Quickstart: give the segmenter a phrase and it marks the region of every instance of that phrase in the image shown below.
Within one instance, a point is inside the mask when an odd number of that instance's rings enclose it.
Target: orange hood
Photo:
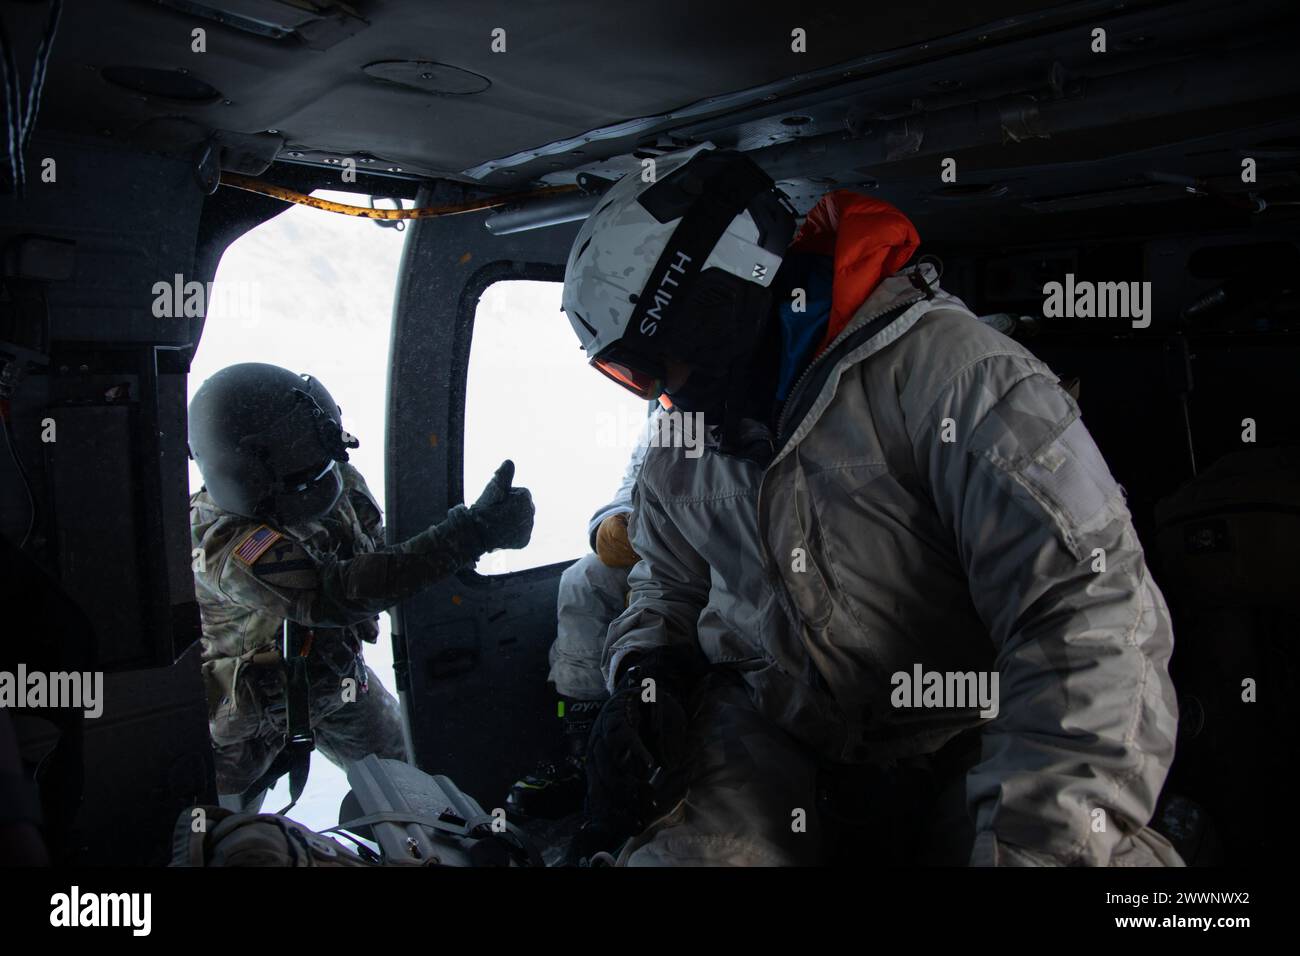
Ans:
[[[817,350],[819,354],[845,328],[852,316],[882,280],[896,272],[907,263],[920,243],[919,235],[910,220],[889,202],[845,190],[836,190],[823,196],[809,213],[790,246],[790,251],[830,256],[833,260],[832,304],[827,331]]]

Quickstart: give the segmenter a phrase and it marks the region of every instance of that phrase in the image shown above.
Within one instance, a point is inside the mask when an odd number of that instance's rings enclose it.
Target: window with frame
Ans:
[[[504,574],[575,559],[590,550],[588,526],[591,515],[613,499],[645,422],[648,404],[610,382],[588,364],[587,358],[560,307],[562,282],[526,279],[496,281],[481,294],[474,317],[465,396],[463,487],[467,503],[472,503],[500,463],[507,458],[515,462],[515,485],[530,488],[537,511],[531,542],[525,549],[493,552],[478,561],[479,574]]]

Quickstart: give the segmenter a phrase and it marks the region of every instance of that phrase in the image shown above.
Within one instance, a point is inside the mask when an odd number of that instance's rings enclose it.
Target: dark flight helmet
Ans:
[[[342,492],[342,480],[336,463],[349,460],[347,450],[360,444],[341,428],[341,410],[318,380],[273,365],[243,362],[220,370],[203,383],[189,406],[189,448],[214,502],[225,511],[279,525],[289,525],[318,518],[330,512]]]

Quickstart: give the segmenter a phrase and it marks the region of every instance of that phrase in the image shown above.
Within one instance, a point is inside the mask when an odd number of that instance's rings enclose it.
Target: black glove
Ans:
[[[676,646],[626,658],[616,690],[603,707],[593,727],[588,752],[588,813],[616,845],[643,829],[679,801],[686,789],[689,714],[692,698],[708,666],[698,648]],[[647,702],[648,688],[642,683],[648,678],[654,681],[654,701]]]
[[[627,838],[627,833],[621,830],[615,830],[602,823],[589,819],[582,824],[569,843],[561,864],[566,867],[590,867],[599,865],[592,860],[599,853],[604,852],[614,856],[616,851]]]
[[[511,488],[514,472],[514,463],[507,459],[497,470],[478,499],[468,510],[479,532],[483,552],[504,548],[517,549],[526,547],[531,537],[535,510],[530,493],[526,488]]]

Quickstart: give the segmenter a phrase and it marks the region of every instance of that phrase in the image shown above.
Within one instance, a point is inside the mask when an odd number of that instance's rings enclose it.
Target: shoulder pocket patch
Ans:
[[[1084,543],[1086,538],[1127,513],[1121,490],[1112,477],[1100,452],[1080,419],[1076,418],[1060,435],[1014,473],[1014,477],[1051,515],[1067,546],[1076,559],[1083,560],[1089,549]]]
[[[260,525],[246,536],[234,549],[233,556],[247,566],[251,566],[271,547],[284,536],[281,533],[265,525]]]
[[[1017,384],[994,412],[998,418],[987,427],[998,429],[995,439],[986,443],[984,455],[996,467],[1011,477],[1051,518],[1066,546],[1078,561],[1088,553],[1082,540],[1128,512],[1120,488],[1111,475],[1108,466],[1079,415],[1077,406],[1063,390],[1032,381]]]
[[[273,588],[284,590],[311,590],[320,586],[318,565],[299,543],[288,537],[280,541],[251,567],[252,574],[260,581]]]

